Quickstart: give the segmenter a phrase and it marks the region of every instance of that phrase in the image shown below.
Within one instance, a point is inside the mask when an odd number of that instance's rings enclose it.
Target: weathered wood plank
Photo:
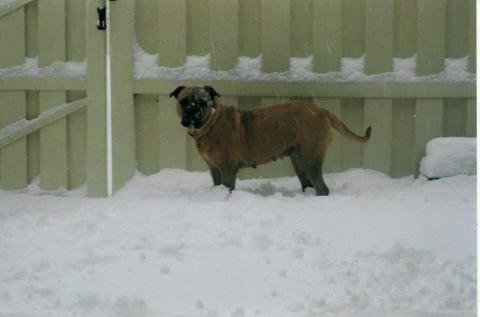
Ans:
[[[369,141],[364,145],[363,152],[364,167],[377,170],[386,174],[390,175],[392,167],[392,123],[393,119],[392,114],[392,99],[385,99],[381,98],[371,99],[369,98],[364,100],[364,126],[366,127],[371,126],[373,130]]]
[[[5,5],[1,5],[0,8],[0,18],[7,15],[24,6],[36,0],[17,0],[14,2],[8,3]]]
[[[33,1],[25,6],[25,17],[26,21],[25,25],[26,37],[26,56],[31,57],[36,57],[38,54],[38,42],[37,44],[38,34],[37,30],[38,22],[38,1]]]
[[[87,87],[87,117],[88,127],[87,131],[86,166],[86,174],[87,190],[88,196],[95,197],[102,197],[107,196],[107,155],[106,132],[106,44],[106,32],[97,30],[96,26],[97,14],[96,10],[97,0],[86,0],[86,18],[85,31],[86,35],[87,75],[86,85]]]
[[[417,29],[416,31],[417,7],[417,0],[395,0],[394,17],[395,24],[394,31],[394,56],[404,58],[413,56],[416,52],[416,37]]]
[[[37,130],[27,135],[28,171],[28,183],[32,182],[40,173],[40,150],[39,131]],[[26,97],[27,107],[27,120],[31,120],[36,118],[39,114],[38,92],[34,91],[27,91]]]
[[[287,71],[289,69],[290,55],[290,0],[261,0],[261,40],[262,62],[262,71],[266,73]]]
[[[323,73],[333,71],[339,71],[341,67],[342,47],[342,1],[334,0],[314,0],[313,5],[313,37],[312,41],[313,67],[314,72]]]
[[[137,0],[135,6],[135,32],[138,43],[144,50],[151,54],[159,53],[159,44],[160,36],[166,33],[175,33],[173,30],[177,31],[174,25],[168,25],[168,28],[164,29],[167,25],[165,25],[166,22],[171,22],[171,20],[165,21],[160,21],[159,16],[161,10],[163,14],[167,13],[166,17],[162,18],[172,19],[172,15],[167,15],[171,12],[164,12],[164,10],[168,10],[167,2],[160,0]],[[164,45],[178,47],[171,44],[175,42],[161,43]],[[181,12],[175,12],[174,16],[181,14]],[[160,23],[164,24],[160,27]],[[180,3],[181,1],[175,1]]]
[[[365,0],[343,0],[342,9],[342,47],[342,57],[359,57],[364,54],[365,50],[364,40],[365,38]]]
[[[53,91],[68,90],[86,90],[86,83],[84,78],[76,76],[68,77],[45,77],[23,76],[0,76],[0,91],[23,90]]]
[[[417,67],[416,72],[418,76],[440,73],[444,70],[445,46],[445,26],[446,0],[418,0],[417,7],[418,8],[417,15]]]
[[[291,30],[290,34],[291,38],[291,56],[296,57],[306,57],[312,55],[312,45],[313,15],[313,0],[291,0]]]
[[[110,34],[111,38],[110,42],[112,105],[112,147],[113,177],[113,190],[115,191],[119,189],[129,180],[133,177],[135,169],[135,126],[133,92],[133,62],[131,57],[133,53],[134,25],[134,7],[135,3],[132,1],[114,1],[110,3]]]
[[[362,99],[358,98],[346,98],[342,99],[341,110],[342,117],[340,118],[350,130],[359,135],[363,135],[364,130],[364,104]],[[363,165],[364,145],[347,139],[341,135],[341,144],[344,169],[360,167]]]
[[[469,67],[469,72],[476,73],[476,0],[469,0],[468,17],[468,45]]]
[[[443,136],[449,137],[452,136],[461,137],[465,136],[466,132],[467,112],[466,99],[454,98],[448,98],[444,100],[444,115],[443,126]]]
[[[187,0],[186,4],[187,36],[187,55],[205,55],[209,53],[209,43],[210,39],[209,28],[209,0]],[[171,30],[171,25],[168,29]]]
[[[392,71],[393,67],[394,23],[394,0],[366,0],[365,45],[365,74],[374,74],[388,72]]]
[[[158,43],[159,61],[160,65],[173,67],[182,65],[186,62],[187,50],[187,11],[186,0],[159,0],[158,9],[158,36]],[[150,43],[146,48],[147,50]]]
[[[0,43],[8,43],[8,45],[4,45],[0,51],[0,67],[8,67],[20,64],[22,63],[26,52],[25,43],[25,13],[23,8],[20,8],[0,18]],[[11,143],[7,146],[1,147],[0,154],[0,187],[4,189],[17,189],[25,187],[28,183],[27,152],[27,139],[24,137],[17,139],[16,143]],[[25,119],[26,115],[26,99],[25,92],[20,91],[14,92],[4,92],[0,93],[0,128],[6,127],[18,120]]]
[[[445,51],[445,56],[449,58],[458,58],[466,56],[468,51],[468,39],[469,35],[468,28],[469,21],[468,14],[469,5],[468,0],[447,0],[446,7],[445,30],[446,28]]]
[[[228,70],[233,68],[237,65],[238,59],[238,40],[239,36],[238,29],[238,13],[239,11],[238,0],[209,0],[210,28],[210,68],[214,70]]]

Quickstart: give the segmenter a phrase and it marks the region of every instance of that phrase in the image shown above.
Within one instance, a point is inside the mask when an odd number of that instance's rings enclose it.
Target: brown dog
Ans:
[[[318,195],[329,195],[329,190],[323,181],[322,170],[322,165],[325,154],[332,137],[332,127],[347,138],[357,142],[365,143],[370,139],[371,127],[367,128],[364,136],[359,136],[350,131],[339,119],[329,112],[310,103],[298,102],[292,102],[249,111],[244,111],[229,107],[224,107],[220,102],[219,95],[211,86],[199,87],[189,87],[179,86],[169,96],[177,98],[177,111],[183,125],[195,141],[200,154],[209,166],[212,178],[215,185],[223,184],[231,190],[235,187],[236,176],[239,169],[246,167],[254,167],[285,156],[290,156],[295,171],[300,181],[303,190],[308,187],[314,187]]]

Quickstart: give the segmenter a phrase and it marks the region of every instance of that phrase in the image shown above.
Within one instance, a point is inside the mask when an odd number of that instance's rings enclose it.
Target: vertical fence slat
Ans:
[[[85,183],[86,175],[86,109],[83,109],[68,116],[67,120],[68,138],[68,188],[77,188]],[[67,24],[67,60],[76,61],[81,61],[85,59],[85,4],[83,1],[67,0],[66,4],[67,14],[66,22]],[[85,92],[81,91],[67,92],[67,101],[71,102],[85,97]]]
[[[133,50],[134,28],[134,17],[135,1],[114,1],[110,3],[110,31],[111,39],[110,43],[111,71],[112,105],[112,148],[113,170],[113,189],[117,190],[133,177],[135,168],[135,126],[133,92],[133,63],[132,58]]]
[[[431,99],[427,98],[425,99],[416,99],[415,122],[415,144],[414,148],[415,152],[416,172],[417,174],[420,161],[425,154],[425,147],[428,141],[436,137],[442,136],[443,130],[443,99]]]
[[[137,0],[135,6],[135,32],[137,41],[144,50],[151,54],[157,53],[159,46],[159,38],[158,34],[166,31],[170,31],[170,33],[175,33],[171,31],[176,29],[173,25],[169,25],[169,29],[162,29],[166,26],[162,24],[162,28],[159,27],[160,20],[158,15],[160,14],[159,5],[163,5],[162,1],[142,0]],[[165,10],[163,6],[160,9]]]
[[[389,175],[391,173],[392,147],[392,99],[384,99],[380,98],[372,99],[368,98],[364,101],[365,103],[364,108],[365,112],[364,117],[364,126],[372,126],[373,128],[370,141],[364,145],[364,167],[380,171]]]
[[[391,157],[392,161],[391,166],[391,177],[399,177],[413,174],[415,168],[414,151],[411,144],[414,144],[415,121],[414,120],[415,108],[414,99],[406,99],[401,98],[397,99],[393,99],[392,112],[392,138],[391,145],[392,151]]]
[[[106,136],[106,61],[105,57],[106,53],[106,32],[97,30],[96,26],[97,14],[96,10],[97,0],[87,0],[86,5],[86,21],[85,26],[86,30],[87,66],[87,118],[88,122],[86,160],[87,186],[88,195],[94,197],[107,196],[107,174],[106,159],[107,155]]]
[[[291,56],[298,57],[305,57],[311,55],[312,51],[312,36],[313,0],[291,0],[291,28],[292,32],[290,32],[291,38]]]
[[[365,14],[365,0],[337,0],[339,1],[343,1],[342,6],[342,49],[343,51],[342,56],[347,57],[358,57],[364,54]]]
[[[27,136],[28,158],[28,183],[33,182],[34,178],[38,176],[40,172],[40,150],[39,131],[36,131]],[[26,95],[27,111],[26,109],[27,119],[30,120],[38,116],[39,112],[38,96],[38,92],[34,91],[28,91]]]
[[[466,104],[466,99],[456,98],[447,98],[444,102],[444,113],[443,132],[443,136],[449,137],[452,136],[461,137],[465,136],[466,132],[466,117],[467,113]]]
[[[34,57],[38,55],[37,29],[38,27],[38,3],[39,2],[35,1],[30,3],[25,6],[25,13],[26,23],[25,27],[26,33],[26,55],[29,57]]]
[[[210,34],[211,38],[210,43],[210,53],[211,55],[210,68],[214,70],[228,70],[235,67],[237,65],[238,57],[238,26],[239,28],[238,17],[239,9],[238,4],[238,0],[209,0],[210,18]]]
[[[261,39],[262,61],[262,71],[266,73],[287,71],[289,69],[290,53],[290,0],[261,0],[261,10],[262,14],[261,19]]]
[[[313,37],[312,41],[313,65],[313,70],[319,73],[323,73],[340,70],[341,66],[342,48],[342,1],[334,0],[314,0],[313,5]]]
[[[40,130],[40,184],[41,188],[49,190],[68,187],[67,166],[67,119],[63,118]],[[58,61],[64,61],[66,56],[66,43],[65,0],[52,0],[38,2],[38,36],[39,58],[39,66],[46,66]],[[39,94],[39,106],[40,112],[46,111],[60,104],[66,102],[66,97],[65,92],[55,91],[41,91]]]
[[[185,0],[159,0],[158,7],[158,41],[159,61],[160,65],[173,67],[183,65],[186,61],[187,48],[186,35],[186,4]]]
[[[159,148],[159,109],[156,95],[149,95],[143,94],[135,96],[135,118],[136,140],[136,155],[137,167],[140,172],[147,175],[153,174],[159,170],[159,159],[160,155]]]
[[[165,95],[160,95],[158,98],[158,105],[159,109],[158,113],[159,119],[159,166],[162,168],[178,168],[187,169],[187,135],[180,123],[180,120],[176,110],[175,100]]]
[[[210,38],[209,29],[209,0],[187,0],[186,7],[187,31],[187,55],[205,55],[209,53],[209,42]]]
[[[364,131],[364,109],[363,100],[359,98],[346,98],[342,99],[341,110],[341,119],[347,126],[351,130],[357,134],[362,135]],[[364,145],[352,141],[347,139],[342,136],[341,147],[342,147],[343,167],[344,169],[356,167],[361,167],[363,162],[363,149]],[[375,130],[374,126],[371,130]]]
[[[417,7],[416,0],[395,0],[394,17],[395,24],[394,31],[394,56],[404,58],[412,56],[416,53],[416,39]]]
[[[476,53],[477,55],[476,48],[476,0],[469,0],[468,19],[468,45],[469,67],[469,73],[476,73]]]
[[[341,137],[336,131],[332,131],[332,140],[328,148],[323,167],[324,172],[338,172],[342,170],[341,149]],[[317,98],[319,99],[314,99],[314,103],[320,107],[325,109],[329,111],[333,114],[338,118],[341,118],[341,99],[327,98]]]
[[[9,67],[23,63],[26,49],[25,46],[25,13],[23,8],[19,8],[0,19],[0,43],[4,43],[0,52],[0,67]],[[25,187],[28,183],[27,166],[27,139],[23,138],[1,149],[0,150],[0,187],[4,189],[17,189]],[[5,127],[14,122],[26,118],[26,102],[25,92],[21,91],[13,92],[0,92],[0,128]]]
[[[241,56],[256,57],[261,54],[261,9],[260,11],[261,2],[257,0],[243,0],[239,2],[239,51]]]
[[[365,73],[372,74],[387,72],[392,71],[393,55],[393,45],[394,13],[393,15],[394,4],[393,0],[366,0],[366,8],[365,51],[366,55],[365,60]]]
[[[476,99],[467,99],[466,112],[466,127],[465,136],[470,137],[475,137],[477,133],[476,132],[477,128],[476,127],[476,115],[477,117],[476,108]]]
[[[445,44],[445,26],[446,0],[418,0],[417,39],[417,66],[416,73],[420,76],[439,73],[444,70]]]
[[[446,42],[445,55],[446,57],[455,58],[463,57],[467,54],[468,46],[468,8],[469,4],[468,1],[462,0],[447,0],[446,7],[446,16],[445,20],[446,26]]]

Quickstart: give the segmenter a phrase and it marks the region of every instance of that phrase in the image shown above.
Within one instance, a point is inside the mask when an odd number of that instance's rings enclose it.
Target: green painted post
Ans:
[[[159,0],[158,9],[158,41],[159,63],[163,66],[175,67],[183,65],[186,61],[187,49],[186,35],[187,29],[186,4],[186,0]]]
[[[313,71],[320,73],[324,73],[334,71],[339,71],[341,67],[342,47],[342,1],[334,0],[314,0],[313,5],[313,36],[312,43],[313,65]]]
[[[234,68],[238,62],[238,40],[239,36],[238,31],[239,27],[238,16],[239,13],[238,0],[209,0],[210,28],[210,51],[211,57],[210,64],[210,68],[214,70],[228,70]]]
[[[86,173],[86,177],[88,196],[95,197],[102,197],[107,196],[107,171],[106,118],[106,31],[97,30],[96,24],[97,18],[97,0],[87,0],[86,5],[86,17],[85,30],[86,36],[87,76],[86,80],[87,84],[87,124]]]
[[[393,177],[399,177],[413,174],[416,166],[415,165],[414,150],[411,144],[414,144],[415,122],[415,99],[396,98],[398,99],[393,99],[392,112],[392,134],[391,175]]]
[[[177,114],[175,98],[171,98],[167,95],[159,95],[158,99],[159,132],[159,168],[176,168],[187,169],[187,137],[189,137],[181,125],[179,116]],[[173,86],[171,90],[176,89]]]
[[[112,1],[110,4],[110,39],[111,76],[112,102],[112,159],[113,191],[120,189],[125,183],[133,177],[135,169],[135,126],[133,92],[133,62],[132,58],[133,50],[135,1]]]
[[[86,179],[86,109],[83,109],[67,117],[68,141],[68,188],[77,188],[83,185]],[[67,0],[66,5],[67,19],[66,17],[67,29],[67,60],[78,61],[83,61],[85,57],[85,11],[86,7],[84,1]],[[67,102],[71,102],[80,99],[85,98],[85,91],[72,91],[67,93]]]
[[[53,190],[59,188],[68,188],[67,141],[67,119],[63,118],[40,131],[40,188],[47,190]],[[64,61],[66,56],[66,26],[65,11],[66,9],[65,0],[51,0],[38,2],[38,37],[39,67],[47,66],[57,61]],[[44,112],[58,105],[66,102],[66,94],[62,91],[41,91],[39,94],[39,108],[40,112]]]
[[[261,1],[255,0],[243,0],[239,2],[239,52],[239,56],[258,57],[261,53]]]
[[[446,4],[446,0],[418,0],[417,9],[418,20],[417,27],[417,67],[416,72],[418,76],[421,76],[440,73],[444,70],[445,46],[445,26]]]
[[[281,72],[289,70],[290,56],[290,0],[261,0],[261,39],[262,61],[262,71],[266,73],[277,72]]]
[[[313,0],[291,0],[291,28],[292,32],[290,32],[291,36],[291,56],[298,57],[306,57],[312,55],[312,42],[313,20],[312,22],[313,14]]]
[[[25,13],[23,8],[20,8],[0,18],[0,43],[8,43],[8,45],[4,45],[0,51],[0,67],[9,67],[23,63],[26,49],[25,46]],[[27,138],[22,138],[16,142],[0,149],[0,188],[7,189],[19,189],[24,187],[28,184],[27,163]],[[13,123],[26,117],[26,99],[24,91],[16,91],[12,92],[0,92],[0,129]]]
[[[344,137],[340,135],[336,131],[332,131],[332,140],[328,148],[324,163],[324,171],[328,173],[331,172],[338,172],[343,169],[342,162],[342,156],[341,139]],[[314,103],[320,107],[325,109],[329,111],[338,118],[341,118],[341,99],[327,98],[318,98],[314,99]]]
[[[146,175],[152,174],[156,172],[160,169],[159,164],[160,149],[159,146],[159,113],[160,109],[159,109],[156,95],[151,94],[147,95],[143,94],[135,96],[135,107],[136,151],[136,155],[137,167],[140,172]]]
[[[417,39],[416,41],[417,8],[417,0],[395,0],[394,7],[394,56],[404,58],[413,56],[416,52],[417,46],[416,48]]]

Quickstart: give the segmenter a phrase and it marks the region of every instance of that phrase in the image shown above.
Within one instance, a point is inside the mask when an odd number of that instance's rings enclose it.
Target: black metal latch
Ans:
[[[97,29],[100,30],[106,30],[106,7],[104,6],[97,6],[98,19],[97,22]]]

